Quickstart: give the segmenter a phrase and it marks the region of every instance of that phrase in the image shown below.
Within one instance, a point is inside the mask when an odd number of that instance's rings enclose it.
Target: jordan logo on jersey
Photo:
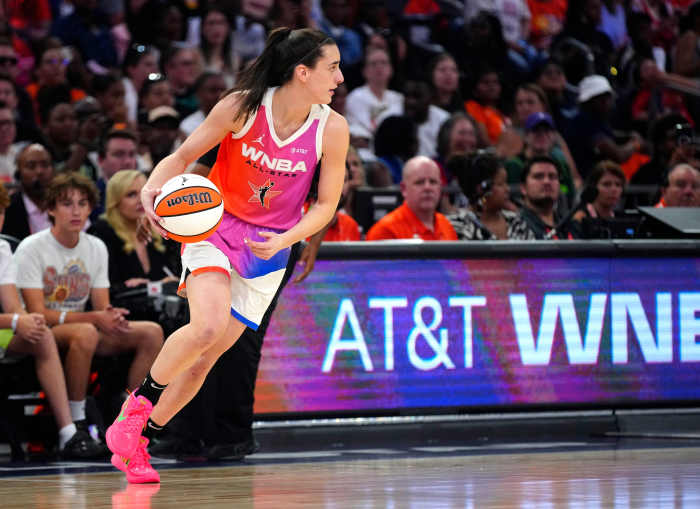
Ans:
[[[248,183],[253,193],[249,198],[247,202],[258,202],[263,207],[269,209],[270,207],[270,200],[274,197],[282,193],[282,191],[273,191],[271,190],[275,183],[268,178],[262,186],[258,186],[248,180]]]

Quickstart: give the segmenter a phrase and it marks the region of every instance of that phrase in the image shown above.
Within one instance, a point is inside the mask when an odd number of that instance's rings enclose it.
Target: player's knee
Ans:
[[[206,323],[195,325],[194,328],[193,346],[201,351],[205,351],[211,347],[222,337],[226,330],[228,323],[221,320],[216,320],[214,319]]]

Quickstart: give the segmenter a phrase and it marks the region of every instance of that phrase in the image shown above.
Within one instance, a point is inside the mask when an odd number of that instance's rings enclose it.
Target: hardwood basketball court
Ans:
[[[519,442],[394,448],[390,446],[365,449],[323,449],[292,452],[263,450],[241,462],[215,465],[178,463],[173,460],[154,460],[162,478],[161,485],[128,485],[123,475],[104,463],[75,463],[0,465],[0,506],[7,509],[26,508],[69,508],[78,509],[127,508],[307,508],[627,508],[700,508],[700,442],[689,440],[598,440]]]

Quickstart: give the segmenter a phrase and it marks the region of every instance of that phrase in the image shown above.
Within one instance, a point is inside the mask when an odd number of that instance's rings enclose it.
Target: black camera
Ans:
[[[690,124],[684,123],[682,124],[676,124],[674,128],[675,130],[675,139],[677,144],[682,147],[686,147],[687,151],[693,150],[693,157],[700,160],[700,137],[696,136],[693,128]]]
[[[680,145],[684,145],[691,144],[697,141],[693,127],[689,124],[685,123],[681,124],[679,123],[674,126],[676,142]]]

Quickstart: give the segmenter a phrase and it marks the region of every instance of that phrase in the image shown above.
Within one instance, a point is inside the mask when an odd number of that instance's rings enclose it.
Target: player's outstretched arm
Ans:
[[[244,119],[234,123],[233,119],[238,107],[239,94],[230,94],[218,102],[199,126],[192,133],[175,152],[167,156],[156,165],[141,193],[141,198],[146,215],[161,232],[165,234],[158,224],[159,220],[153,209],[153,203],[163,184],[173,177],[183,173],[187,166],[220,142],[228,133],[237,131],[243,125]]]

